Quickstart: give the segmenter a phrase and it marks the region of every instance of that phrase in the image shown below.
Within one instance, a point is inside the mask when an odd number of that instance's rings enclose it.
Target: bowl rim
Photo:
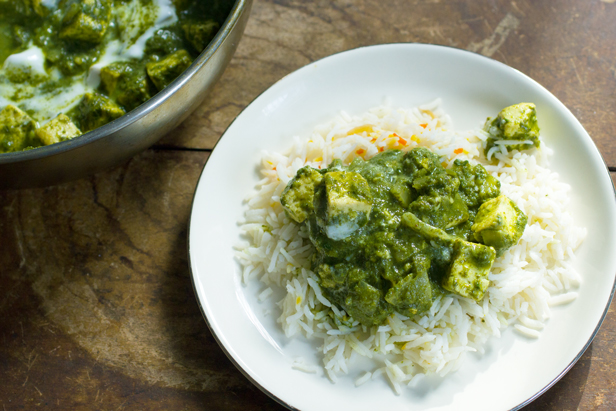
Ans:
[[[185,71],[166,87],[140,106],[113,121],[73,139],[29,150],[6,153],[0,153],[0,165],[29,161],[49,157],[74,150],[98,140],[102,139],[134,123],[156,109],[168,98],[187,83],[192,76],[207,63],[222,45],[236,25],[247,7],[248,0],[236,0],[225,21],[214,38]]]

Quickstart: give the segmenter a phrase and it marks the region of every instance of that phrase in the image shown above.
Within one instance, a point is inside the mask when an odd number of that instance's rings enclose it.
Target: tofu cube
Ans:
[[[35,133],[37,137],[43,145],[48,145],[71,139],[82,134],[81,132],[68,116],[61,114],[56,117],[40,128],[36,129]]]
[[[186,50],[180,50],[156,62],[151,62],[146,65],[147,72],[150,78],[158,90],[162,90],[189,67],[192,63],[192,59]]]
[[[343,171],[334,171],[324,174],[324,191],[326,202],[325,216],[317,214],[319,224],[324,230],[327,236],[334,240],[342,240],[367,223],[372,206],[372,197],[370,188],[366,180],[359,173]]]
[[[86,93],[79,104],[76,108],[76,115],[82,132],[90,131],[110,122],[120,117],[125,114],[125,111],[119,106],[108,98],[96,93]]]
[[[59,37],[63,39],[81,42],[98,43],[103,39],[109,25],[111,17],[111,0],[85,0],[81,1],[73,1],[69,3],[62,20],[62,27],[59,33]]]
[[[305,221],[314,211],[314,198],[316,186],[321,183],[323,176],[315,169],[309,166],[306,166],[298,170],[298,171],[293,179],[288,183],[281,196],[281,203],[287,214],[290,218],[298,223]]]
[[[36,126],[34,121],[23,111],[12,105],[7,105],[0,113],[0,152],[5,153],[19,151],[31,146],[31,142]]]
[[[442,285],[444,289],[467,298],[471,298],[477,301],[482,300],[487,289],[490,283],[488,275],[496,255],[495,250],[491,247],[461,240],[455,242],[451,265],[448,270],[442,281]]]
[[[501,195],[485,202],[480,206],[471,229],[476,240],[486,245],[494,247],[497,251],[499,255],[508,248],[516,244],[523,234],[528,218],[516,205],[513,201],[504,195]]]

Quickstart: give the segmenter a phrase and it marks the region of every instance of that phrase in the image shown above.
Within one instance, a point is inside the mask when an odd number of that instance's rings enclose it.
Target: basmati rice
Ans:
[[[325,374],[335,383],[339,375],[348,373],[349,366],[357,356],[372,358],[380,363],[375,370],[367,370],[354,382],[357,386],[384,375],[396,394],[401,393],[401,384],[413,386],[427,374],[445,375],[459,368],[467,352],[482,352],[486,341],[511,325],[525,337],[538,338],[550,314],[550,306],[569,303],[576,298],[581,278],[572,265],[575,250],[586,236],[586,230],[576,226],[568,209],[570,186],[560,181],[557,174],[548,169],[548,160],[551,150],[542,143],[541,149],[508,153],[506,140],[489,151],[490,162],[483,154],[487,136],[482,129],[454,133],[449,117],[440,109],[440,99],[412,109],[393,109],[387,106],[376,107],[357,117],[343,112],[328,123],[318,126],[308,138],[295,137],[291,146],[283,153],[262,152],[262,179],[247,200],[247,209],[240,225],[249,243],[238,246],[236,255],[243,267],[242,279],[245,283],[258,277],[267,287],[258,298],[262,301],[271,295],[270,287],[286,288],[287,294],[278,304],[281,313],[278,322],[288,338],[303,336],[319,340]],[[282,191],[298,169],[306,165],[322,169],[337,157],[347,164],[357,157],[368,159],[386,149],[400,149],[406,151],[419,146],[427,147],[441,156],[444,166],[448,167],[457,159],[483,164],[486,170],[501,181],[501,192],[511,198],[528,217],[528,224],[520,242],[496,259],[489,277],[491,283],[481,303],[452,294],[436,299],[428,313],[411,318],[395,313],[381,326],[368,327],[343,321],[344,312],[329,302],[320,289],[317,276],[310,270],[309,258],[314,250],[306,231],[287,217],[279,201]],[[303,361],[294,362],[293,368],[312,373],[314,369]]]

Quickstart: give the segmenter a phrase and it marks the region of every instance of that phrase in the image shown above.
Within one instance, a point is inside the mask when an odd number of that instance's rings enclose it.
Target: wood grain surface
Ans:
[[[236,115],[270,85],[299,67],[337,52],[367,45],[398,42],[416,42],[440,44],[474,51],[506,63],[540,82],[566,105],[590,133],[609,167],[616,171],[616,3],[612,0],[507,1],[443,0],[256,0],[246,31],[233,60],[205,103],[185,122],[150,149],[117,168],[77,181],[48,188],[0,191],[0,402],[3,410],[43,409],[74,410],[273,410],[284,409],[254,387],[228,360],[206,327],[193,294],[187,262],[186,234],[192,196],[200,173],[213,146]],[[598,335],[581,359],[564,378],[524,410],[616,410],[616,313],[612,307]]]

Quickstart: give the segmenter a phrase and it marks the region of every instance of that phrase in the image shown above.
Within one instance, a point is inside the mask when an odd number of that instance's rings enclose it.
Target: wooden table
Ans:
[[[555,94],[587,128],[611,170],[616,170],[616,3],[612,0],[509,1],[369,0],[256,0],[244,37],[232,62],[207,100],[187,121],[152,148],[119,167],[85,179],[53,187],[0,192],[0,403],[3,409],[120,410],[163,409],[186,410],[266,410],[283,408],[255,388],[228,360],[211,335],[201,315],[192,290],[187,261],[186,234],[192,196],[202,167],[215,143],[233,118],[262,91],[293,70],[333,53],[366,45],[396,42],[436,43],[469,50],[497,59],[529,75]],[[616,410],[616,313],[612,307],[595,340],[571,372],[526,410]]]

